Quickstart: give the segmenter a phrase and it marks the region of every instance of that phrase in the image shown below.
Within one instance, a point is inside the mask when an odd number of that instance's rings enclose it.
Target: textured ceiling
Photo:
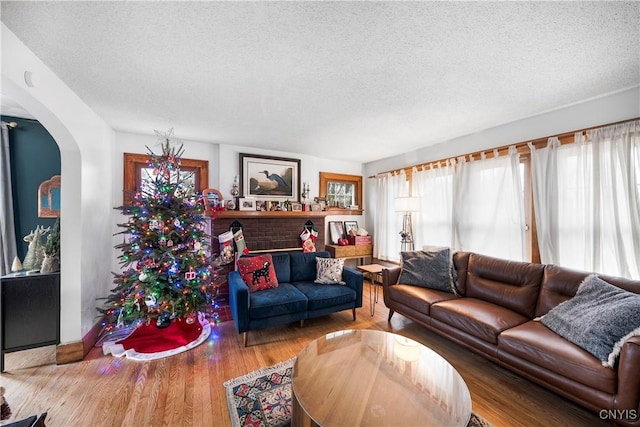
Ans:
[[[391,156],[640,84],[640,3],[636,2],[140,2],[1,2],[0,19],[95,111],[117,130],[149,134],[155,129],[175,128],[176,135],[183,139],[266,148],[323,157],[370,161]]]

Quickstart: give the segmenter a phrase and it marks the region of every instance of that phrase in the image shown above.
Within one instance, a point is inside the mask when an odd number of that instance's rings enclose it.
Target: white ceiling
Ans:
[[[329,158],[373,161],[617,91],[640,84],[640,2],[128,2],[15,2],[1,1],[1,20],[99,115],[116,130],[148,134],[173,127],[178,138],[277,150]]]

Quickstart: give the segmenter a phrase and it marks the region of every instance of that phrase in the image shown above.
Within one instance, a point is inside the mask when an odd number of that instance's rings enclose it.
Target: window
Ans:
[[[320,189],[319,193],[321,198],[325,198],[328,210],[343,209],[347,209],[350,211],[356,210],[359,215],[362,211],[362,176],[324,172],[320,172]]]

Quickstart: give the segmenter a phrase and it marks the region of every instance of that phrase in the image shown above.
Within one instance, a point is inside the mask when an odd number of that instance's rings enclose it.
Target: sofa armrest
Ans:
[[[238,271],[232,271],[228,274],[229,296],[229,302],[235,327],[238,333],[248,332],[249,328],[249,322],[250,318],[249,313],[250,304],[249,289]]]
[[[387,267],[382,270],[383,288],[384,289],[397,284],[401,271],[401,267],[397,266],[392,267]]]
[[[364,278],[362,272],[359,271],[350,267],[344,267],[343,269],[342,278],[345,282],[347,286],[355,290],[356,292],[356,298],[355,307],[362,307],[363,284]]]
[[[618,366],[618,387],[617,394],[615,398],[615,409],[622,410],[631,415],[635,415],[635,420],[628,420],[637,422],[640,421],[640,336],[635,336],[628,339],[623,346],[621,350]],[[632,425],[637,425],[633,422]]]

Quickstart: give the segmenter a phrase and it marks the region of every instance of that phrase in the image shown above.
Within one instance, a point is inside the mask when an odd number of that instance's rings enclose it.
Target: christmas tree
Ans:
[[[198,311],[207,312],[211,308],[216,291],[217,271],[212,267],[208,253],[210,236],[206,235],[204,223],[204,208],[201,195],[196,195],[180,173],[180,160],[184,148],[176,143],[172,130],[166,133],[155,132],[161,141],[162,155],[156,155],[148,148],[150,155],[149,168],[153,171],[146,183],[134,192],[131,204],[115,208],[130,216],[128,222],[117,225],[123,228],[124,242],[115,246],[123,252],[118,258],[124,271],[114,275],[115,288],[107,299],[106,308],[101,311],[107,318],[106,332],[116,326],[136,326],[154,321],[158,327],[167,326],[172,319],[185,318],[190,324],[196,320]]]

